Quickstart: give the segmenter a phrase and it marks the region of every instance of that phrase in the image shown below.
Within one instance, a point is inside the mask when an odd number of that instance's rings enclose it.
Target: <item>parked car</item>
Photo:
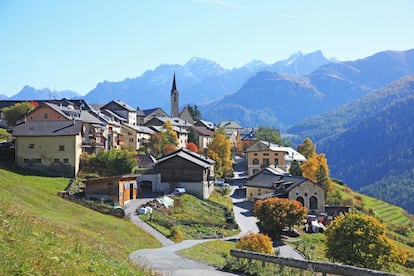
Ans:
[[[214,185],[217,187],[227,187],[231,186],[229,184],[224,182],[225,181],[223,181],[218,180],[214,182]]]
[[[174,195],[181,195],[185,193],[186,192],[185,188],[175,188],[173,192]]]
[[[282,235],[289,237],[299,237],[300,235],[300,234],[296,229],[292,228],[284,228],[282,231]]]

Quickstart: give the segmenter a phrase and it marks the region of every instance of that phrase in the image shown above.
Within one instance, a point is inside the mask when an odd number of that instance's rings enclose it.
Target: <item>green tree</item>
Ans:
[[[128,174],[132,172],[137,165],[137,161],[134,157],[134,153],[127,150],[111,149],[113,150],[103,151],[99,152],[96,156],[91,159],[92,168],[86,169],[94,173],[97,173],[102,176],[112,176],[117,175]]]
[[[230,142],[227,138],[226,135],[222,129],[217,129],[213,135],[211,142],[208,147],[208,157],[216,161],[215,166],[215,173],[216,177],[221,178],[219,177],[230,175],[233,170],[232,166],[231,153],[231,146]]]
[[[257,130],[255,132],[255,136],[257,140],[261,140],[280,145],[287,146],[290,144],[286,141],[282,138],[279,130],[275,128],[271,128],[262,126],[259,126]]]
[[[36,107],[35,103],[29,102],[22,102],[20,103],[16,103],[15,105],[8,107],[3,108],[2,110],[5,116],[6,121],[7,119],[7,124],[10,126],[15,126],[18,119],[28,113]]]
[[[299,162],[296,160],[294,160],[291,164],[289,171],[290,174],[294,176],[302,176],[302,172]]]
[[[383,267],[389,267],[392,262],[404,264],[407,259],[407,252],[399,250],[391,240],[386,237],[386,229],[385,225],[380,223],[378,219],[370,216],[358,214],[343,215],[334,220],[325,232],[326,238],[326,256],[330,258],[345,264],[379,270]]]
[[[202,115],[200,111],[197,106],[198,105],[195,105],[193,106],[189,105],[187,106],[190,113],[192,117],[195,121],[200,120],[202,119]]]
[[[303,144],[298,145],[297,147],[297,151],[307,158],[307,159],[316,154],[316,147],[315,145],[309,137],[307,137],[306,139],[305,137]]]
[[[254,207],[254,214],[260,222],[261,231],[273,238],[279,240],[282,232],[283,228],[287,227],[291,227],[295,225],[300,223],[305,217],[307,213],[307,208],[303,207],[299,201],[282,198],[272,197],[263,200],[259,200],[255,202]]]

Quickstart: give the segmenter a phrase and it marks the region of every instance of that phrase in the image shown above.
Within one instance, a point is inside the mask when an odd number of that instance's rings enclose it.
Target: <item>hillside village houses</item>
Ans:
[[[231,143],[234,153],[245,154],[247,162],[249,180],[247,196],[250,200],[265,195],[270,195],[274,189],[268,187],[270,183],[256,183],[263,170],[271,171],[276,169],[283,174],[284,181],[295,183],[281,196],[293,198],[300,193],[296,198],[305,206],[319,211],[324,203],[322,193],[315,184],[308,181],[287,180],[290,164],[295,160],[302,164],[307,159],[293,149],[272,144],[265,141],[257,141],[254,135],[254,129],[241,127],[237,122],[225,121],[217,125],[203,120],[194,121],[188,109],[184,108],[179,113],[179,95],[174,74],[170,96],[171,108],[170,116],[159,107],[146,110],[136,109],[121,101],[114,100],[104,105],[90,105],[83,100],[52,100],[36,101],[39,105],[23,117],[13,130],[15,140],[15,159],[18,166],[24,167],[66,177],[76,177],[79,171],[81,153],[97,154],[99,151],[122,148],[145,149],[153,133],[163,131],[165,122],[170,121],[178,137],[177,151],[156,160],[148,153],[136,156],[143,162],[142,167],[149,169],[139,177],[137,186],[154,192],[165,192],[179,186],[185,187],[187,191],[202,199],[208,198],[214,188],[214,161],[199,154],[193,153],[185,149],[191,132],[201,152],[207,148],[217,126],[225,131]],[[315,195],[318,203],[308,201],[304,193]],[[2,101],[2,107],[14,105],[16,101]],[[4,116],[0,113],[1,123],[4,123]],[[135,197],[138,192],[128,194]]]

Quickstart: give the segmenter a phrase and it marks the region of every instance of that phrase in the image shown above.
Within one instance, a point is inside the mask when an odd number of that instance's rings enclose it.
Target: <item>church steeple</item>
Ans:
[[[171,108],[170,112],[171,112],[170,116],[173,117],[178,117],[179,115],[179,94],[176,85],[175,70],[174,72],[173,81],[172,85],[170,98],[171,104]]]
[[[171,90],[171,94],[173,94],[173,92],[177,90],[176,86],[176,82],[175,73],[174,71],[173,81]]]

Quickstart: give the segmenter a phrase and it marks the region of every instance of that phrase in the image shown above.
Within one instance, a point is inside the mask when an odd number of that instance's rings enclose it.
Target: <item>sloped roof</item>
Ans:
[[[194,131],[195,131],[204,136],[209,136],[209,137],[213,135],[214,133],[214,132],[206,127],[202,126],[195,126],[193,127]]]
[[[139,133],[143,133],[150,134],[154,133],[154,130],[148,127],[144,126],[132,125],[125,123],[123,124],[122,125],[134,130]]]
[[[169,118],[171,117],[164,117],[159,116],[152,118],[155,119],[163,123],[163,125],[166,121],[170,121],[173,126],[184,127],[189,127],[193,126],[192,124],[181,119],[177,117]]]
[[[245,186],[250,187],[272,189],[274,190],[273,195],[283,195],[287,193],[294,188],[305,182],[310,181],[309,179],[303,177],[297,176],[293,176],[285,173],[281,173],[281,171],[277,169],[270,167],[266,167],[268,168],[263,169],[249,178]]]
[[[207,158],[199,154],[183,148],[182,148],[178,150],[162,157],[158,159],[157,160],[157,164],[161,163],[176,157],[182,158],[197,165],[202,167],[207,168],[214,164],[216,162],[215,161],[209,158]]]
[[[71,120],[69,121],[31,121],[15,126],[13,130],[13,136],[27,136],[31,137],[36,136],[72,136],[80,134],[82,126],[82,122],[77,120]]]
[[[142,110],[145,116],[147,116],[158,110],[163,111],[161,112],[165,113],[166,117],[167,116],[169,115],[163,110],[161,109],[163,108],[157,107],[155,108]]]
[[[126,103],[119,100],[112,100],[112,101],[102,107],[103,109],[107,109],[107,106],[112,105],[110,104],[114,103],[120,107],[121,108],[130,112],[134,112],[137,110]]]
[[[214,130],[215,128],[214,124],[211,122],[203,120],[199,120],[194,124],[196,125],[200,125],[200,124],[205,126],[206,127],[211,130]]]
[[[218,124],[218,128],[231,129],[241,129],[242,127],[237,122],[233,121],[223,121]]]
[[[113,118],[111,119],[115,119],[121,122],[126,122],[127,120],[121,116],[120,116],[112,111],[107,109],[101,109],[101,112],[105,114],[108,114],[106,115]]]

